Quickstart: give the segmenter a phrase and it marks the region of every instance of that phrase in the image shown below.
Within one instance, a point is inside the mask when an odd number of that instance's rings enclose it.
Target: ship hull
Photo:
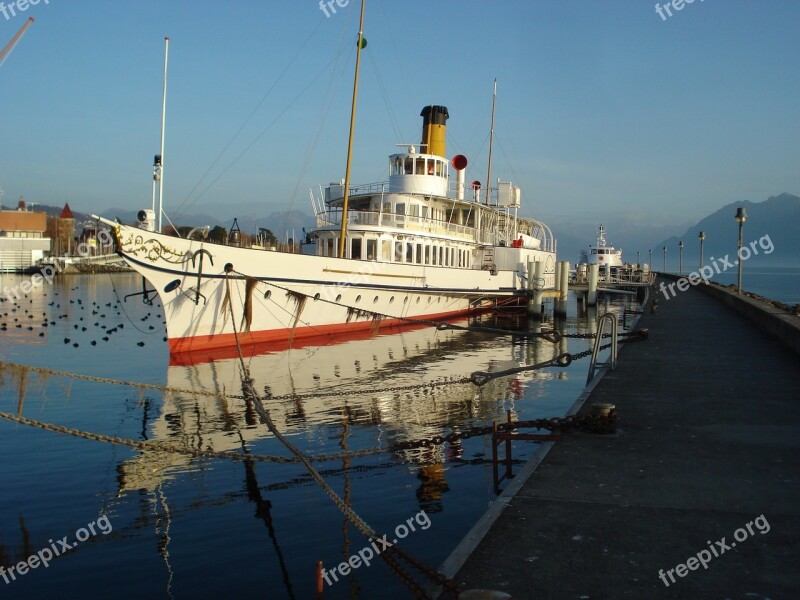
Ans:
[[[500,270],[461,269],[410,264],[345,259],[240,248],[173,237],[112,223],[118,253],[149,282],[163,306],[171,354],[201,352],[233,347],[273,343],[291,343],[295,340],[327,337],[457,317],[484,310],[498,304],[526,299],[525,273],[527,260],[541,260],[549,265],[554,263],[554,253],[520,248],[516,269]],[[545,287],[552,287],[553,272],[546,272]]]

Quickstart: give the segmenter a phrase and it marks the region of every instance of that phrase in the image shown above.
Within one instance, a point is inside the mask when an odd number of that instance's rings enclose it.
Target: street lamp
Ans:
[[[641,252],[637,251],[637,259],[636,263],[637,265],[637,269],[641,268],[640,267],[640,253]]]
[[[648,250],[649,254],[649,261],[648,265],[651,270],[653,265],[652,260],[652,249],[650,249]]]
[[[666,273],[666,259],[667,247],[665,246],[663,246],[663,272]]]
[[[747,214],[745,209],[739,206],[736,213],[735,218],[739,225],[738,246],[737,254],[738,258],[737,262],[738,264],[738,294],[741,295],[742,281],[742,267],[741,250],[743,243],[743,224],[747,218]]]
[[[702,269],[703,265],[703,258],[704,254],[703,250],[704,250],[703,246],[704,246],[705,235],[704,231],[700,231],[698,235],[698,239],[700,240],[700,261],[699,268]]]
[[[678,245],[679,249],[679,274],[682,275],[682,255],[684,246],[684,242],[681,240]]]

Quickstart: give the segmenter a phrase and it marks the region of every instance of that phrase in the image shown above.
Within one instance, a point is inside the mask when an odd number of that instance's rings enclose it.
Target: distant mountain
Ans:
[[[736,258],[738,239],[738,224],[735,219],[737,208],[744,207],[747,213],[747,219],[743,227],[743,246],[750,246],[751,242],[756,242],[757,253],[753,252],[747,263],[781,267],[800,265],[800,236],[797,231],[800,226],[800,197],[786,193],[773,196],[762,202],[741,201],[728,204],[687,229],[682,236],[672,236],[653,245],[654,256],[653,263],[656,268],[662,268],[663,246],[667,246],[667,270],[677,270],[679,259],[679,241],[683,241],[685,246],[683,251],[684,269],[695,268],[699,262],[700,249],[698,235],[701,230],[705,233],[704,252],[704,262],[708,264],[712,257],[720,258],[727,254],[732,260]],[[768,254],[771,245],[773,251]]]
[[[207,225],[211,227],[220,226],[229,231],[235,217],[240,230],[246,233],[255,234],[259,228],[265,228],[271,230],[281,241],[288,233],[288,237],[301,237],[303,228],[310,228],[314,226],[315,220],[312,215],[299,210],[273,212],[263,217],[252,215],[232,215],[229,219],[221,220],[205,214],[193,214],[169,215],[176,226],[202,227]],[[116,208],[110,208],[100,215],[111,220],[118,219],[121,223],[133,224],[137,222],[136,215],[138,211],[134,211]],[[168,224],[165,218],[164,225]]]

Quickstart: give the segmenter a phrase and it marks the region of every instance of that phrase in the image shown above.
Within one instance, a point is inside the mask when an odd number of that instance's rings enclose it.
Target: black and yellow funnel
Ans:
[[[436,155],[446,158],[446,122],[449,117],[447,108],[443,106],[434,105],[430,105],[423,108],[421,112],[423,119],[422,139],[421,144],[423,145],[425,153]]]

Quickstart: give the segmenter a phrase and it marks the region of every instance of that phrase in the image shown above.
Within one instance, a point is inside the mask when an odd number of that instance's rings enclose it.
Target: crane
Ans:
[[[11,52],[30,26],[34,22],[34,18],[30,17],[26,22],[11,40],[0,52],[0,67],[4,63],[7,57]]]

